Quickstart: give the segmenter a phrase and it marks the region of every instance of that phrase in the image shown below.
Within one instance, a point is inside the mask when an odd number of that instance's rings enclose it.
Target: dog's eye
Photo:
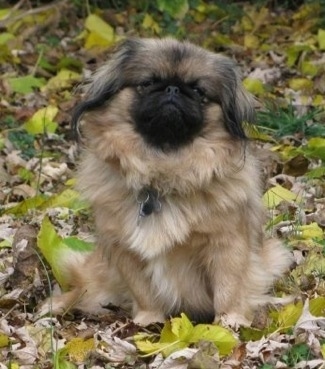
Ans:
[[[191,86],[192,90],[196,93],[201,97],[205,97],[205,91],[201,88],[196,85],[192,85],[194,86]]]
[[[154,84],[154,80],[150,79],[151,80],[147,80],[140,83],[139,86],[144,87],[148,87],[153,85]]]
[[[156,77],[155,77],[142,81],[139,85],[139,87],[145,87],[143,88],[149,87],[161,81],[160,80],[160,79]]]

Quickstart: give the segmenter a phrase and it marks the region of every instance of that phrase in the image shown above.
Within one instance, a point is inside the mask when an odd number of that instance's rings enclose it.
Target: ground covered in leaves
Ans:
[[[158,1],[100,1],[94,2],[70,1],[37,2],[23,0],[7,3],[0,8],[0,207],[0,368],[148,368],[153,369],[184,368],[325,368],[325,361],[325,128],[325,3],[321,1],[277,2],[206,2],[198,0]],[[281,238],[293,252],[295,262],[291,270],[275,287],[273,292],[279,296],[295,295],[296,301],[284,307],[260,309],[251,326],[232,330],[217,326],[193,325],[184,314],[167,322],[164,326],[138,327],[118,307],[105,316],[86,316],[76,312],[57,317],[39,317],[36,312],[38,304],[64,284],[57,256],[64,247],[83,253],[92,248],[94,234],[90,213],[73,188],[75,167],[79,154],[70,134],[69,125],[71,112],[80,97],[73,88],[108,56],[110,46],[128,36],[165,36],[185,37],[212,50],[224,53],[236,59],[242,67],[245,85],[261,102],[255,127],[247,127],[247,133],[256,141],[261,158],[265,161],[265,194],[263,200],[270,214],[265,229]]]

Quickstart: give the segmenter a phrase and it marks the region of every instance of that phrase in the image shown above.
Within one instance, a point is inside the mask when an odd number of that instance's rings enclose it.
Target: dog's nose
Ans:
[[[169,95],[178,95],[180,92],[179,88],[177,86],[169,85],[170,86],[166,87],[165,92]]]

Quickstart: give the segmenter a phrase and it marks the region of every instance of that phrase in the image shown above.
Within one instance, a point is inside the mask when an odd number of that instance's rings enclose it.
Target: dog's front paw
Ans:
[[[150,324],[159,322],[160,323],[164,323],[165,319],[164,315],[162,313],[155,311],[150,311],[142,310],[137,312],[133,320],[134,322],[135,323],[144,326],[150,325]]]
[[[214,324],[220,324],[220,322],[223,326],[227,326],[232,328],[236,330],[241,326],[246,326],[246,327],[251,325],[251,321],[249,321],[246,317],[241,314],[233,312],[234,313],[223,314],[220,316],[216,316],[214,320]]]
[[[49,298],[44,301],[39,307],[36,312],[35,317],[37,319],[49,314],[57,315],[61,315],[65,313],[67,309],[65,301],[64,301],[58,297],[52,297],[54,298]]]

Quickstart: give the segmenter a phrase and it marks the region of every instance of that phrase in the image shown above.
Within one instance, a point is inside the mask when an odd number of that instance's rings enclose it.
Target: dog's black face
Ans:
[[[204,125],[203,108],[205,100],[205,95],[203,90],[198,87],[195,83],[189,84],[184,82],[179,78],[175,77],[166,79],[152,78],[142,83],[137,88],[137,93],[138,97],[134,102],[131,111],[136,129],[148,144],[160,149],[175,149],[192,141],[200,132]]]

